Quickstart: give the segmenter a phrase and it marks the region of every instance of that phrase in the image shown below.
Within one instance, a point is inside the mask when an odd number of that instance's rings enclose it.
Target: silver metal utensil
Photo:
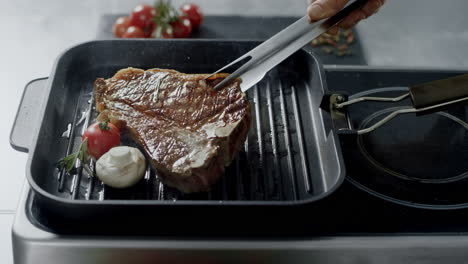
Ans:
[[[322,34],[326,32],[332,27],[337,24],[353,11],[363,6],[368,0],[352,0],[339,12],[330,18],[321,20],[315,23],[309,23],[308,17],[305,16],[281,31],[252,50],[205,78],[207,78],[223,71],[232,66],[245,60],[248,60],[234,72],[214,87],[214,89],[219,89],[236,78],[242,78],[241,87],[242,91],[246,91],[262,79],[268,71],[278,64]]]

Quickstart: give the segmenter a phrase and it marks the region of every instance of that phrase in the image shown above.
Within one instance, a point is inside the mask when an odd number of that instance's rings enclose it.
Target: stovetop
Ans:
[[[280,212],[265,226],[271,230],[270,236],[240,235],[236,237],[203,235],[193,236],[180,234],[153,236],[91,236],[77,232],[73,235],[58,235],[33,223],[35,221],[28,209],[31,193],[26,183],[19,206],[25,210],[18,210],[13,227],[13,243],[15,263],[37,263],[38,259],[42,260],[47,259],[49,264],[68,263],[72,264],[85,263],[113,263],[117,260],[121,263],[154,263],[155,259],[169,263],[339,263],[408,263],[438,263],[449,260],[453,263],[461,263],[466,260],[466,250],[468,243],[468,237],[465,233],[467,209],[449,212],[414,209],[393,204],[371,196],[357,189],[347,182],[336,194],[337,198],[346,195],[354,195],[346,205],[353,205],[348,208],[337,199],[327,204],[329,212],[334,213],[335,220],[321,227],[323,232],[314,232],[310,223],[320,217],[319,211],[303,208],[301,215],[289,214],[284,218]],[[296,221],[295,234],[281,231],[292,221]],[[226,229],[236,228],[235,224],[224,223]],[[248,218],[248,214],[237,219]]]
[[[292,237],[337,236],[362,235],[366,236],[396,234],[404,235],[413,234],[440,234],[454,233],[458,234],[468,232],[468,209],[450,210],[433,210],[413,208],[386,201],[371,195],[357,188],[347,180],[331,197],[319,202],[315,205],[303,206],[292,208],[284,208],[271,210],[258,208],[256,213],[248,212],[243,216],[238,216],[231,221],[214,221],[209,223],[209,227],[197,225],[197,229],[191,226],[192,232],[176,226],[165,226],[161,230],[160,235],[176,237],[227,237],[240,238],[244,236],[255,237],[274,237],[286,235]],[[25,206],[28,219],[35,225],[47,231],[54,232],[54,229],[63,230],[68,228],[72,233],[91,235],[90,230],[82,230],[80,226],[74,227],[73,223],[50,219],[35,206],[33,193],[29,193]],[[254,224],[245,223],[253,214],[257,218]],[[262,221],[261,225],[255,224]],[[186,217],[180,214],[181,218]]]
[[[448,210],[444,207],[432,207],[421,204],[411,204],[412,200],[402,201],[377,193],[369,194],[369,190],[374,191],[371,186],[365,186],[365,177],[384,177],[380,175],[369,175],[375,172],[364,168],[361,163],[357,163],[355,150],[356,146],[352,146],[353,152],[345,151],[345,158],[348,176],[344,184],[332,195],[320,201],[307,205],[275,208],[259,207],[244,210],[240,216],[237,212],[219,211],[217,221],[211,221],[203,216],[203,210],[197,209],[201,216],[190,220],[191,225],[186,225],[188,215],[194,212],[183,212],[175,211],[174,215],[164,223],[158,235],[191,237],[223,237],[228,236],[233,238],[254,237],[272,237],[283,236],[296,237],[356,235],[421,234],[462,233],[468,231],[468,209]],[[374,69],[363,67],[329,67],[326,73],[329,91],[343,91],[349,94],[353,94],[377,88],[403,86],[451,76],[458,73],[453,71],[425,71]],[[31,222],[42,229],[52,232],[87,235],[100,234],[98,230],[58,219],[48,217],[46,213],[37,206],[32,191],[25,202],[26,214]],[[407,139],[419,134],[409,132],[419,127],[405,127],[422,117],[415,117],[402,123],[400,129]],[[370,134],[375,137],[398,133],[398,128],[390,125]],[[358,112],[365,114],[358,119],[358,123],[375,112],[373,108],[365,107]],[[450,111],[461,119],[466,118],[467,110],[463,107]],[[391,147],[390,141],[378,141],[373,144],[388,151]],[[421,163],[427,162],[424,158],[407,156],[402,160],[415,160]],[[148,234],[146,230],[136,230],[136,235]],[[400,186],[389,186],[392,191]],[[441,153],[442,158],[450,153]],[[463,136],[462,142],[468,143]],[[430,166],[430,164],[421,164],[421,166]],[[384,104],[384,108],[392,106]],[[120,234],[133,235],[124,232]],[[428,170],[424,167],[421,171]],[[425,133],[422,137],[428,137]],[[256,221],[250,221],[253,217]]]
[[[369,193],[365,186],[357,184],[355,175],[377,177],[350,161],[346,155],[347,179],[337,191],[323,200],[307,205],[275,208],[257,207],[244,211],[240,214],[224,211],[209,219],[203,217],[203,211],[196,211],[180,213],[158,227],[160,232],[149,237],[144,230],[131,234],[117,230],[112,236],[101,234],[90,225],[84,226],[48,217],[35,203],[34,194],[25,186],[13,229],[14,254],[16,263],[34,263],[35,258],[48,256],[58,263],[82,263],[99,259],[104,263],[113,263],[117,257],[123,263],[140,262],[145,264],[162,257],[171,262],[184,262],[189,258],[195,262],[210,262],[215,255],[218,261],[252,263],[261,261],[283,263],[310,263],[311,259],[320,262],[347,263],[352,262],[384,263],[389,260],[402,262],[410,260],[414,263],[438,263],[441,259],[464,260],[468,241],[468,208],[462,205],[457,209],[445,209],[406,203],[374,193]],[[456,75],[461,71],[423,71],[331,66],[326,68],[328,86],[331,91],[342,91],[352,94],[377,88],[404,86]],[[466,117],[466,108],[450,111],[461,118]]]

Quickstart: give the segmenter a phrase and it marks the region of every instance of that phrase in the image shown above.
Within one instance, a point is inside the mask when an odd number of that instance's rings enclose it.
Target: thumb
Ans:
[[[312,2],[309,6],[307,10],[308,15],[311,22],[313,22],[332,16],[342,9],[346,4],[349,0],[316,0],[314,1],[310,1],[308,2]]]

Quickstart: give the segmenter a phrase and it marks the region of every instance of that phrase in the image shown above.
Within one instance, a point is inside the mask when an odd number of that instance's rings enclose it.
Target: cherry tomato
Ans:
[[[127,16],[122,16],[124,17],[119,17],[115,22],[112,29],[114,36],[118,37],[119,38],[123,37],[123,36],[127,30],[130,25],[130,18]]]
[[[147,27],[145,27],[143,31],[144,31],[144,37],[146,38],[150,38],[151,36],[151,35],[155,29],[156,28],[156,24],[152,21]]]
[[[181,6],[180,10],[183,14],[187,15],[186,16],[190,21],[193,28],[198,28],[201,24],[203,19],[203,15],[200,10],[200,9],[197,5],[193,4],[185,4]]]
[[[162,36],[160,37],[167,39],[174,38],[174,35],[172,27],[168,26],[170,27],[168,27],[163,31],[162,32]]]
[[[186,38],[190,37],[192,30],[192,28],[190,20],[186,17],[178,17],[180,18],[176,21],[171,23],[172,28],[173,30],[173,34],[175,38]]]
[[[145,38],[145,34],[143,30],[140,28],[134,26],[130,26],[127,30],[123,35],[122,37],[125,38]]]
[[[118,128],[114,125],[110,123],[95,123],[86,129],[82,137],[82,141],[87,138],[88,154],[91,155],[97,159],[99,159],[101,156],[112,148],[120,144],[120,132]]]
[[[152,34],[151,35],[152,38],[164,38],[168,39],[170,38],[174,38],[174,34],[172,26],[168,25],[164,30],[160,27],[156,27]]]
[[[139,27],[141,29],[145,31],[149,31],[151,27],[154,27],[154,24],[153,19],[156,15],[156,10],[152,7],[148,5],[137,5],[133,10],[130,16],[130,24],[133,26]]]

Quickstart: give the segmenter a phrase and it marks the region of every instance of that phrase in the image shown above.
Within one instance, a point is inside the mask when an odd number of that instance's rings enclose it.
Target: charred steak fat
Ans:
[[[240,79],[218,91],[211,89],[215,84],[225,78],[226,74],[219,74],[204,80],[207,75],[201,74],[185,74],[173,70],[157,69],[144,70],[132,68],[119,70],[111,79],[98,78],[95,82],[94,90],[97,109],[100,113],[98,120],[109,121],[121,128],[126,128],[134,140],[142,146],[164,183],[187,193],[205,191],[220,178],[224,171],[225,166],[229,165],[245,141],[251,122],[250,105],[246,96],[240,89]]]

